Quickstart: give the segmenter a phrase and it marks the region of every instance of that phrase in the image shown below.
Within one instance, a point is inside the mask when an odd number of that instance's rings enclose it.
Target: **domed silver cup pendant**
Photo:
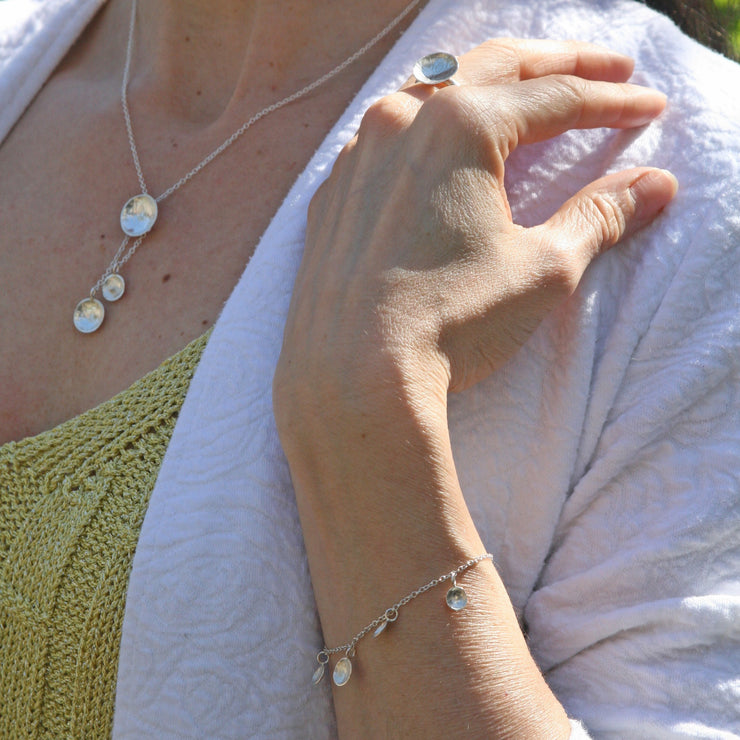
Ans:
[[[448,607],[454,611],[459,611],[463,609],[467,606],[468,600],[467,594],[463,588],[457,585],[455,576],[453,573],[451,580],[451,586],[447,592],[445,600]]]
[[[125,291],[125,282],[123,277],[116,273],[112,273],[106,277],[106,278],[102,284],[101,289],[102,294],[106,301],[114,302],[120,299],[123,295]]]
[[[413,68],[413,76],[419,82],[428,85],[437,86],[460,85],[453,77],[457,73],[459,66],[458,59],[452,54],[445,52],[437,52],[425,56],[419,59],[415,64]]]
[[[125,234],[131,237],[139,237],[149,232],[153,227],[156,221],[158,214],[158,208],[156,200],[151,196],[147,194],[139,194],[129,199],[123,207],[120,217],[121,228]]]
[[[446,603],[451,610],[459,611],[465,608],[467,604],[467,595],[464,589],[459,586],[454,585],[447,591],[446,598]]]
[[[77,330],[84,334],[92,333],[98,329],[102,323],[105,315],[105,310],[103,304],[92,296],[80,301],[75,308],[73,316],[73,321]]]
[[[352,664],[350,658],[346,656],[338,660],[333,671],[332,679],[335,685],[339,687],[344,686],[350,679],[352,671]]]
[[[84,334],[93,333],[101,326],[105,317],[105,308],[102,302],[92,295],[78,302],[73,314],[73,322],[76,329]],[[125,292],[125,282],[123,277],[116,273],[110,273],[102,283],[101,292],[104,299],[109,302],[113,302],[119,300]]]

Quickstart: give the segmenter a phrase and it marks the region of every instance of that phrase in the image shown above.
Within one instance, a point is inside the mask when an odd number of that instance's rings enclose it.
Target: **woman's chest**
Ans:
[[[159,204],[157,224],[118,271],[126,281],[125,295],[114,303],[103,301],[106,316],[99,330],[89,335],[80,334],[73,325],[73,309],[110,267],[123,240],[119,216],[123,203],[140,190],[118,97],[96,102],[89,90],[80,95],[74,85],[53,81],[42,91],[0,149],[0,223],[4,223],[0,247],[0,443],[42,431],[84,411],[114,395],[166,359],[213,324],[275,212],[331,125],[330,113],[320,107],[320,101],[275,113],[261,122]],[[142,171],[149,191],[155,198],[185,176],[224,140],[215,131],[205,137],[155,127],[143,120],[139,143]],[[132,238],[120,254],[126,255],[135,242]]]

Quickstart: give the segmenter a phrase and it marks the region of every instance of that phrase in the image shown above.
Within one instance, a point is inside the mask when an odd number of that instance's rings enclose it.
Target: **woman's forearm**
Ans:
[[[282,428],[301,431],[282,435],[291,467],[326,646],[344,645],[358,632],[407,593],[486,551],[471,519],[458,484],[448,437],[444,408],[429,403],[427,394],[396,390],[381,397],[358,394],[351,403],[327,402],[327,394],[313,393],[304,402],[294,398],[291,423]],[[375,640],[370,633],[358,643],[350,682],[333,690],[341,738],[420,737],[567,738],[569,729],[563,710],[551,694],[529,654],[505,590],[491,562],[483,560],[457,579],[469,595],[468,607],[455,613],[444,602],[449,583],[431,589],[400,609],[399,618]]]
[[[304,257],[296,281],[274,385],[276,419],[293,478],[317,602],[327,647],[344,645],[403,596],[485,552],[460,491],[452,457],[446,417],[446,393],[469,388],[512,357],[548,311],[571,294],[592,258],[653,218],[675,193],[675,178],[647,167],[613,174],[587,185],[544,224],[526,230],[512,222],[504,185],[504,162],[512,148],[580,127],[645,125],[664,108],[663,95],[625,83],[633,67],[628,59],[591,45],[502,40],[482,45],[460,59],[460,85],[437,90],[415,85],[375,103],[365,115],[356,138],[345,147],[330,175],[310,202]],[[352,680],[334,691],[340,734],[349,738],[568,737],[567,718],[531,659],[504,588],[488,560],[471,567],[459,579],[470,594],[470,604],[457,614],[446,609],[443,586],[427,591],[402,608],[398,620],[375,641],[368,635],[358,643]]]

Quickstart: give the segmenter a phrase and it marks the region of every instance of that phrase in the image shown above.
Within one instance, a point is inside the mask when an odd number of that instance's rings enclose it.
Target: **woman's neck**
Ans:
[[[372,13],[364,12],[365,0],[349,0],[327,3],[322,0],[206,0],[149,0],[138,4],[131,71],[130,94],[144,105],[164,106],[195,123],[215,122],[235,108],[242,111],[246,99],[261,107],[289,94],[326,73],[360,48],[408,5],[410,0],[383,0],[373,3]],[[111,0],[109,14],[111,30],[118,34],[118,58],[123,60],[132,0]],[[368,55],[365,65],[373,64],[373,55]]]

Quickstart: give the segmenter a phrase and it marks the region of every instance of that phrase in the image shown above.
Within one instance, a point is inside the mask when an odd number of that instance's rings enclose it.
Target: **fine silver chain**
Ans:
[[[132,0],[132,6],[121,92],[121,101],[129,145],[140,189],[140,195],[132,199],[145,197],[157,205],[177,191],[235,142],[250,128],[264,117],[307,95],[339,74],[356,61],[396,27],[422,0],[413,0],[380,31],[360,48],[338,65],[311,83],[262,109],[249,118],[215,149],[178,180],[156,197],[149,195],[139,156],[132,125],[127,93],[131,65],[137,6],[137,0]],[[107,300],[117,300],[123,293],[123,279],[115,273],[135,254],[148,232],[148,228],[145,233],[137,234],[133,243],[129,246],[132,235],[127,233],[105,271],[91,289],[89,297],[79,302],[75,310],[74,321],[78,329],[84,333],[95,331],[103,321],[104,307],[94,296],[112,278],[117,278],[121,285],[116,296],[109,298],[103,288],[103,293]],[[156,212],[149,228],[156,218]],[[90,323],[84,323],[91,317]]]
[[[259,111],[246,121],[220,145],[175,183],[154,199],[158,202],[163,201],[186,183],[239,138],[253,125],[266,116],[310,93],[339,74],[356,61],[389,33],[418,5],[421,0],[412,0],[393,20],[358,50],[334,68],[306,86]],[[130,147],[142,194],[147,192],[133,132],[128,106],[127,91],[132,53],[135,18],[137,0],[133,0],[133,4],[122,87],[121,99]]]
[[[341,659],[340,663],[344,663],[343,670],[344,676],[338,681],[335,674],[334,682],[339,686],[344,685],[349,678],[351,671],[350,659],[355,657],[355,649],[360,640],[374,630],[374,637],[378,637],[385,629],[389,625],[398,619],[400,609],[419,596],[440,584],[446,581],[451,581],[453,588],[448,594],[447,603],[455,610],[463,609],[468,600],[461,588],[456,586],[456,577],[484,560],[493,560],[493,556],[489,553],[485,553],[467,561],[452,571],[433,579],[424,585],[412,591],[386,610],[361,630],[347,643],[333,648],[323,647],[317,655],[318,668],[313,675],[312,683],[317,684],[323,677],[330,655],[344,653],[345,657]],[[449,602],[451,591],[458,591],[464,596],[465,600],[461,605],[454,606]]]
[[[436,578],[405,596],[355,635],[349,643],[333,648],[324,647],[321,652],[329,655],[342,652],[352,654],[357,643],[371,631],[376,629],[382,624],[395,621],[399,610],[411,601],[427,591],[448,580],[454,581],[456,577],[473,566],[486,559],[492,559],[492,555],[487,553],[468,561],[453,571]]]
[[[101,287],[105,300],[116,301],[124,294],[125,283],[118,270],[133,257],[156,220],[159,204],[178,190],[227,149],[252,126],[266,116],[307,95],[342,72],[393,30],[422,0],[413,0],[386,26],[349,57],[328,72],[304,87],[259,111],[246,121],[230,136],[177,181],[155,198],[149,194],[137,147],[128,104],[128,86],[131,69],[136,21],[137,0],[132,0],[126,55],[121,86],[121,103],[131,155],[139,184],[140,194],[130,199],[122,210],[121,223],[125,235],[108,266],[90,291],[90,295],[79,302],[75,308],[73,319],[78,330],[86,334],[96,331],[104,321],[105,307],[95,296]],[[144,219],[146,225],[138,231],[131,231],[124,227],[124,214],[131,204],[144,202],[146,214],[142,217],[136,212],[135,217]],[[135,241],[129,246],[132,236]]]

